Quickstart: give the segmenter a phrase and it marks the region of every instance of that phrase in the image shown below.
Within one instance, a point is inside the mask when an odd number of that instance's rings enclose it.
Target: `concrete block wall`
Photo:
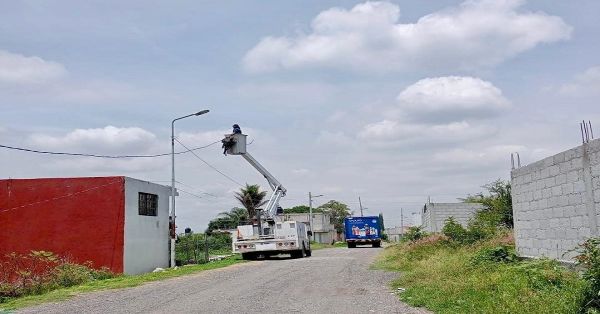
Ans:
[[[546,158],[526,166],[513,170],[511,176],[516,245],[518,254],[528,257],[546,257],[566,261],[571,261],[575,253],[570,251],[591,236],[598,236],[598,224],[600,205],[600,139]]]
[[[469,220],[475,213],[483,208],[482,204],[474,203],[426,203],[422,212],[422,226],[425,231],[430,232],[441,232],[445,222],[449,217],[453,217],[459,223],[464,226],[466,226]]]

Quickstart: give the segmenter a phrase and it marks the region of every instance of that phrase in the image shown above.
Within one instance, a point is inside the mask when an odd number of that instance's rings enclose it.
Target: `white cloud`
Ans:
[[[600,94],[600,66],[595,66],[589,68],[582,73],[576,76],[573,82],[563,85],[559,90],[560,94],[571,96],[580,96],[589,95]]]
[[[0,82],[11,83],[19,83],[23,84],[32,83],[39,83],[53,80],[61,78],[67,75],[67,71],[63,65],[59,63],[51,61],[48,61],[36,56],[29,57],[0,50]]]
[[[156,136],[152,133],[144,129],[137,127],[128,127],[122,128],[111,126],[107,126],[103,128],[81,129],[77,129],[62,136],[56,136],[44,134],[32,134],[29,138],[28,142],[36,147],[40,147],[50,149],[64,149],[77,150],[83,152],[94,152],[99,154],[109,152],[114,152],[119,154],[132,153],[137,153],[141,154],[152,150],[156,143]]]
[[[445,124],[417,124],[393,120],[384,120],[379,122],[368,124],[359,132],[358,137],[363,140],[378,143],[391,144],[395,142],[422,142],[426,141],[431,142],[459,142],[466,141],[488,136],[496,131],[495,128],[483,125],[473,125],[467,121],[453,122]]]
[[[401,92],[398,97],[399,106],[401,111],[410,115],[415,115],[421,118],[441,118],[446,120],[458,117],[463,119],[466,117],[484,117],[493,115],[509,107],[509,101],[503,97],[501,90],[496,87],[491,83],[478,78],[468,77],[449,76],[423,79],[408,87]]]
[[[415,23],[400,23],[400,8],[395,4],[384,2],[366,2],[355,6],[349,10],[337,7],[323,11],[314,18],[311,24],[311,32],[293,37],[265,37],[244,56],[243,64],[248,71],[259,72],[306,67],[329,67],[367,71],[387,72],[411,69],[464,70],[492,66],[543,43],[549,43],[568,39],[573,29],[560,18],[540,12],[530,12],[520,9],[524,0],[482,0],[478,1],[466,1],[457,7],[438,11],[422,17]]]
[[[450,76],[423,79],[404,89],[397,98],[398,102],[396,108],[386,113],[385,118],[378,122],[366,124],[358,134],[358,138],[363,140],[380,142],[401,141],[410,142],[427,140],[432,141],[457,142],[470,140],[487,136],[494,133],[497,129],[475,121],[484,118],[493,118],[501,111],[509,108],[509,101],[503,97],[502,92],[491,83],[478,78]]]

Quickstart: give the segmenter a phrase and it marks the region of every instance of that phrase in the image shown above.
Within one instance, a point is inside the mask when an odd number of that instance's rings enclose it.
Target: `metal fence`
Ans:
[[[194,234],[192,233],[179,235],[176,244],[176,262],[178,265],[193,264],[199,264],[208,262],[211,257],[231,254],[232,242],[229,234]]]

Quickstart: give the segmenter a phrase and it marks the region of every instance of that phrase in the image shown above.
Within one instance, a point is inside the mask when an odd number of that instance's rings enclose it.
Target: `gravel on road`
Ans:
[[[283,313],[429,313],[425,310],[413,308],[399,301],[397,296],[389,289],[389,282],[398,276],[398,273],[369,269],[370,265],[382,249],[368,248],[333,248],[314,251],[312,257],[298,259],[278,258],[251,262],[158,282],[152,282],[138,287],[116,290],[109,290],[83,294],[66,301],[45,304],[20,310],[19,313]]]

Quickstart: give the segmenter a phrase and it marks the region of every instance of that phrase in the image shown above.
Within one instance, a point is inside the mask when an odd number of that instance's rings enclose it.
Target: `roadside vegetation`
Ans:
[[[58,274],[51,275],[49,281],[40,281],[29,279],[25,280],[28,287],[19,294],[14,294],[14,289],[20,287],[23,283],[17,282],[15,287],[8,287],[14,283],[3,280],[8,272],[4,265],[0,273],[5,276],[0,283],[0,310],[11,310],[47,302],[53,302],[67,299],[81,293],[101,290],[125,288],[138,286],[148,282],[155,281],[197,273],[202,271],[220,268],[243,262],[239,257],[230,257],[218,261],[214,261],[210,263],[194,265],[187,265],[183,267],[165,269],[164,271],[150,273],[138,275],[116,275],[104,270],[94,270],[85,265],[69,264],[60,264]],[[49,252],[44,252],[44,255],[49,255]]]
[[[311,250],[317,250],[331,248],[346,247],[346,243],[344,242],[336,242],[332,244],[319,243],[315,242],[311,242]]]
[[[410,229],[402,243],[386,248],[375,267],[402,272],[401,276],[391,284],[402,300],[414,306],[425,307],[437,313],[600,313],[600,239],[591,239],[579,247],[577,260],[584,272],[579,272],[567,269],[555,261],[546,259],[536,260],[522,260],[516,255],[512,230],[512,207],[510,203],[510,185],[500,180],[486,186],[489,193],[467,197],[467,201],[477,201],[484,204],[485,209],[476,214],[464,228],[452,218],[448,219],[441,234],[428,234],[418,227]]]

